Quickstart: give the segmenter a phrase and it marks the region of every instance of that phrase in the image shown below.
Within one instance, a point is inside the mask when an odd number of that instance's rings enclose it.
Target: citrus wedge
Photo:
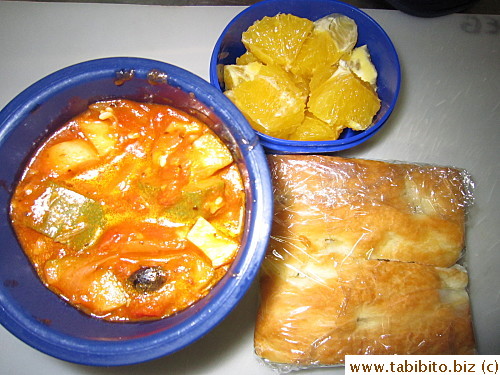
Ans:
[[[354,49],[352,52],[344,57],[348,65],[353,72],[359,77],[363,80],[367,82],[375,88],[378,74],[376,69],[373,63],[372,63],[368,49],[366,45],[364,45]]]
[[[225,93],[242,112],[256,130],[274,137],[287,138],[303,120],[306,98],[303,91],[295,85],[292,75],[279,67],[271,65],[266,65],[256,62],[243,66],[237,66],[251,72],[247,74],[239,72],[236,85],[234,78],[232,88]],[[237,69],[229,66],[225,70]]]
[[[252,62],[245,65],[228,65],[224,66],[224,81],[226,90],[229,90],[239,85],[241,82],[253,80],[259,73],[261,69],[262,64],[258,62]]]
[[[319,119],[310,113],[306,112],[304,120],[296,129],[289,139],[291,140],[304,141],[315,141],[336,140],[339,136],[343,129],[339,127],[334,127]]]
[[[302,45],[307,37],[313,29],[313,22],[307,19],[298,17],[290,14],[279,14],[273,17],[265,17],[257,21],[242,34],[242,41],[248,51],[255,55],[259,60],[268,65],[272,64],[280,66],[289,71]]]
[[[315,29],[322,29],[330,32],[334,41],[336,42],[337,50],[342,53],[350,52],[356,44],[358,37],[357,25],[354,20],[344,15],[338,14],[333,14],[322,18],[314,22]]]
[[[338,50],[337,45],[329,31],[321,28],[315,28],[309,37],[305,41],[296,58],[291,69],[292,73],[305,77],[310,78],[314,72],[314,71],[323,67],[334,65],[342,57],[343,53]]]
[[[311,80],[311,93],[307,104],[310,112],[320,119],[335,127],[348,127],[354,130],[365,130],[371,125],[373,118],[380,108],[380,100],[372,86],[362,80],[355,74],[344,64],[339,64],[338,68],[328,77],[328,73],[334,69],[324,70],[320,72],[321,78],[315,77]]]
[[[239,65],[245,65],[249,63],[258,61],[258,60],[251,52],[247,51],[243,54],[243,55],[237,58],[236,59],[236,64]]]

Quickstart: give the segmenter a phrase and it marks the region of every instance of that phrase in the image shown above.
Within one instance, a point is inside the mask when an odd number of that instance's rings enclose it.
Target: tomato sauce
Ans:
[[[166,105],[140,103],[127,100],[95,102],[84,112],[68,122],[46,140],[30,160],[13,195],[10,216],[19,241],[44,284],[75,307],[93,316],[112,321],[133,321],[164,318],[186,308],[205,296],[227,271],[241,244],[245,206],[245,193],[240,172],[228,148],[206,125],[188,114]]]

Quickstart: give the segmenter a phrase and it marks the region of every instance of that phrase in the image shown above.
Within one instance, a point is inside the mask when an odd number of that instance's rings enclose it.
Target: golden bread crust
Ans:
[[[261,274],[261,305],[258,312],[254,341],[256,354],[270,362],[301,366],[342,364],[346,354],[473,354],[475,347],[466,285],[468,281],[466,269],[456,264],[464,245],[466,194],[459,171],[454,169],[338,158],[326,156],[270,155],[268,159],[272,171],[275,197],[275,213],[271,238]]]
[[[281,225],[280,236],[295,238],[301,233],[315,245],[308,251],[335,253],[372,259],[385,259],[415,262],[443,267],[453,266],[460,257],[464,246],[466,193],[457,169],[406,164],[394,164],[377,161],[348,159],[313,155],[274,155],[269,157],[274,182],[276,225]]]
[[[339,262],[333,258],[322,258],[315,267],[309,267],[308,274],[287,273],[278,276],[269,268],[264,270],[261,281],[262,303],[258,317],[255,334],[255,350],[258,355],[273,362],[293,364],[300,366],[317,365],[330,365],[343,363],[345,354],[474,354],[474,341],[471,324],[468,297],[465,291],[467,275],[461,268],[440,269],[435,267],[413,263],[345,258]]]

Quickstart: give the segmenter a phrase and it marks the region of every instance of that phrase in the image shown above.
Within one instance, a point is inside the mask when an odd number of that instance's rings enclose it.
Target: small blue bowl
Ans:
[[[146,361],[170,354],[194,342],[216,326],[235,306],[247,291],[258,271],[265,252],[270,231],[273,200],[270,176],[264,153],[256,135],[242,115],[226,97],[206,81],[180,68],[161,62],[137,58],[124,57],[93,60],[65,68],[42,79],[28,88],[11,101],[0,113],[0,158],[2,165],[0,172],[0,227],[0,242],[2,246],[0,266],[0,323],[13,334],[31,346],[47,354],[68,361],[87,365],[102,366],[127,365]],[[135,323],[114,323],[90,317],[75,309],[46,288],[41,282],[17,241],[9,221],[9,202],[18,177],[36,145],[54,130],[95,101],[115,98],[169,104],[192,114],[207,123],[230,147],[244,176],[247,198],[247,212],[242,247],[227,274],[207,296],[189,308],[173,316],[161,320]]]
[[[401,78],[401,71],[397,53],[389,37],[379,24],[364,12],[353,6],[334,0],[264,0],[247,8],[237,15],[225,28],[216,43],[212,53],[210,64],[210,81],[219,91],[224,91],[223,72],[223,66],[235,63],[237,57],[241,56],[246,50],[241,40],[242,33],[256,21],[266,16],[272,17],[280,13],[291,14],[314,21],[330,14],[339,13],[352,18],[358,26],[358,42],[356,46],[367,45],[373,62],[378,72],[378,94],[381,101],[381,108],[376,116],[372,125],[366,130],[362,131],[344,130],[339,139],[332,141],[293,141],[276,138],[257,132],[266,151],[273,153],[324,153],[340,151],[361,144],[378,132],[391,114],[395,106],[399,94]]]

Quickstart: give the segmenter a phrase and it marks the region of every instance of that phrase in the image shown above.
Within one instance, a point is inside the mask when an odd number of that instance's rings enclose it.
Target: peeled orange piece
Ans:
[[[289,140],[306,141],[321,141],[337,139],[344,128],[341,127],[335,127],[317,118],[309,112],[306,112],[305,117],[303,121],[290,136]]]
[[[258,62],[252,62],[245,65],[228,65],[224,66],[224,81],[226,90],[230,90],[239,85],[241,82],[253,80],[259,73],[261,69],[262,64]]]
[[[314,71],[318,69],[336,64],[343,55],[350,53],[357,41],[358,36],[356,23],[350,18],[346,16],[338,14],[333,14],[315,21],[313,30],[302,46],[291,69],[295,74],[310,78]]]
[[[363,80],[371,84],[375,89],[378,74],[375,67],[372,62],[370,56],[367,46],[363,45],[354,49],[349,55],[345,56],[349,68]]]
[[[225,67],[225,75],[231,75],[231,71],[243,68],[243,72],[238,72],[239,80],[235,86],[233,78],[233,87],[225,93],[246,117],[256,130],[274,137],[287,138],[303,120],[306,98],[302,90],[295,85],[291,74],[276,66],[255,62],[242,66],[231,65]]]
[[[337,69],[332,68],[319,72],[317,77],[313,77],[311,81],[311,91],[308,103],[307,103],[309,111],[318,118],[335,127],[348,127],[354,130],[365,130],[371,125],[373,118],[380,108],[380,100],[372,86],[368,83],[363,81],[344,64],[339,64]]]
[[[268,65],[272,64],[280,66],[289,71],[302,45],[312,30],[314,25],[312,21],[289,14],[279,14],[273,17],[265,17],[257,21],[242,34],[242,41],[246,48],[262,62]]]
[[[327,30],[321,29],[314,29],[310,36],[306,40],[302,46],[291,69],[293,73],[306,77],[311,77],[315,70],[324,67],[333,65],[338,62],[343,53],[337,49],[337,45],[333,38],[331,33]]]
[[[245,65],[252,62],[258,61],[258,60],[251,52],[247,51],[246,51],[243,55],[237,58],[236,59],[236,64],[239,65]]]
[[[337,46],[337,50],[342,53],[350,52],[356,44],[358,37],[357,25],[353,19],[341,14],[333,14],[314,21],[315,28],[329,31]]]

